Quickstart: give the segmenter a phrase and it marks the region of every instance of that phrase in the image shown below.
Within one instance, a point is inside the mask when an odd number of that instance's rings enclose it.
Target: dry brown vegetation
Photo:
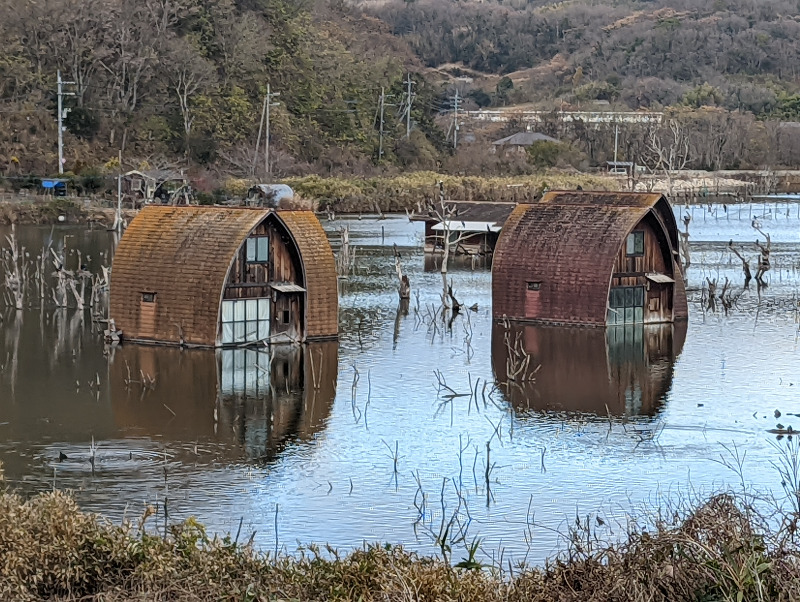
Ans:
[[[578,173],[550,172],[524,176],[502,177],[456,176],[430,172],[416,172],[390,177],[360,178],[323,178],[316,175],[283,180],[298,194],[306,199],[314,199],[322,209],[328,206],[338,212],[374,211],[377,207],[384,212],[391,212],[420,210],[427,200],[438,195],[438,181],[443,182],[446,198],[454,200],[467,200],[519,202],[532,201],[539,197],[544,189],[574,189],[579,185],[586,189],[615,189],[619,184],[613,178]]]
[[[340,556],[334,549],[310,547],[295,557],[272,557],[230,537],[212,539],[193,518],[171,528],[168,536],[156,535],[145,527],[151,508],[136,525],[114,526],[94,515],[81,512],[69,494],[54,492],[36,495],[27,500],[10,493],[0,494],[0,598],[18,600],[363,600],[576,601],[707,601],[796,600],[800,595],[800,553],[795,540],[796,514],[783,516],[783,520],[765,522],[746,501],[748,496],[718,495],[684,513],[653,521],[649,530],[630,526],[621,543],[603,544],[593,534],[594,519],[576,520],[567,537],[567,549],[559,559],[540,568],[508,567],[505,571],[480,565],[472,558],[458,569],[436,558],[421,557],[396,546],[372,546]]]
[[[87,206],[74,200],[65,198],[39,197],[19,197],[12,194],[0,199],[0,225],[19,224],[54,224],[59,222],[59,216],[64,216],[66,223],[99,224],[105,226],[111,226],[114,221],[114,210],[93,205]],[[136,212],[126,209],[124,212],[126,219],[130,219]]]

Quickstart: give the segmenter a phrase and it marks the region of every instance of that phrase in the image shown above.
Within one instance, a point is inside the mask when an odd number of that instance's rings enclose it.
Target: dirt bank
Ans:
[[[106,227],[113,226],[115,215],[115,209],[99,206],[96,202],[65,198],[41,198],[12,197],[6,196],[0,203],[0,225],[21,224],[94,224]],[[135,212],[124,209],[123,214],[129,221]]]

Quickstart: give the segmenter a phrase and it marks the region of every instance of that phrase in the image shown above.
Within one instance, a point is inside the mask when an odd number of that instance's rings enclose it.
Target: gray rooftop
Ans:
[[[539,141],[558,143],[561,141],[539,132],[529,132],[520,132],[493,142],[493,145],[498,146],[529,146]]]

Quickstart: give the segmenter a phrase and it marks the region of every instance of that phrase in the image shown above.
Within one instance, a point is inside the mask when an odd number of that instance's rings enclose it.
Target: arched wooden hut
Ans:
[[[332,250],[320,223],[312,212],[192,206],[188,207],[149,206],[139,213],[122,237],[113,261],[109,314],[124,340],[205,347],[241,346],[263,342],[300,342],[336,338],[338,334],[338,304],[337,277]]]
[[[607,324],[660,323],[686,319],[688,314],[685,286],[678,255],[678,231],[674,215],[666,198],[658,193],[551,191],[538,202],[517,206],[503,227],[495,253],[493,265],[493,317],[553,324],[602,326]]]

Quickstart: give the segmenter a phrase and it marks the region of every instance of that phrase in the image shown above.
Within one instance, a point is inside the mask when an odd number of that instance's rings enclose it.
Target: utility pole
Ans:
[[[379,121],[379,153],[378,160],[381,161],[383,154],[384,123],[385,99],[385,88],[382,86],[379,101],[379,110],[380,114]]]
[[[117,198],[117,206],[114,227],[113,229],[117,232],[122,233],[123,228],[122,211],[122,184],[121,180],[122,174],[122,151],[119,149],[118,158],[118,175]]]
[[[268,97],[265,96],[263,104],[262,111],[257,138],[253,160],[251,174],[253,176],[255,176],[256,169],[258,157],[258,153],[260,148],[262,132],[264,125],[265,116],[268,102]]]
[[[272,103],[273,99],[281,95],[277,92],[271,92],[270,83],[267,84],[266,105],[266,110],[265,121],[266,125],[265,130],[265,172],[267,177],[269,177],[270,171],[270,108],[279,106],[280,103]]]
[[[63,120],[69,110],[64,111],[63,104],[63,96],[74,96],[74,93],[67,93],[63,92],[63,85],[73,85],[75,83],[62,81],[60,69],[57,72],[57,99],[58,121],[58,172],[60,176],[64,173],[63,144]]]
[[[413,100],[415,96],[412,91],[412,87],[416,83],[411,79],[411,75],[409,72],[406,82],[407,87],[406,98],[406,139],[410,138],[411,128],[411,112]]]
[[[459,124],[458,120],[459,102],[459,92],[457,88],[453,100],[454,116],[454,120],[453,122],[454,126],[453,133],[454,131],[453,140],[453,148],[456,149],[457,148],[458,138]]]
[[[616,164],[617,162],[618,150],[619,124],[615,124],[615,132],[614,155],[614,169],[618,168]]]

